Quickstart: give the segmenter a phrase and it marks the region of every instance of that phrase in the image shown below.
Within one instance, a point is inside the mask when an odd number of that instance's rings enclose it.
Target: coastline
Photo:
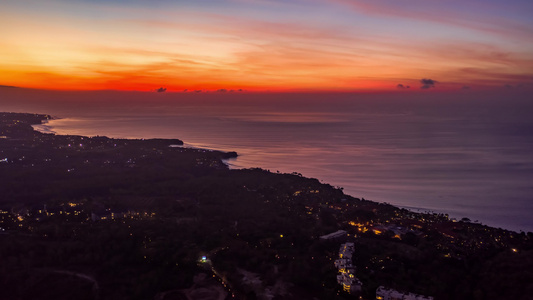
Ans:
[[[383,192],[376,187],[377,195],[381,195],[380,197],[372,196],[375,192],[368,193],[369,188],[365,191],[360,191],[353,187],[347,189],[345,184],[334,183],[335,186],[339,185],[345,188],[350,195],[355,195],[380,202],[400,202],[394,205],[411,209],[416,212],[424,212],[429,211],[439,213],[449,214],[456,219],[469,218],[473,220],[480,220],[482,224],[486,224],[490,226],[505,228],[516,232],[533,230],[527,230],[529,224],[523,225],[517,224],[515,220],[523,220],[520,218],[511,218],[507,220],[500,216],[495,218],[474,206],[464,207],[459,199],[469,197],[468,195],[458,196],[457,200],[451,199],[450,201],[457,202],[458,206],[452,209],[444,207],[438,202],[426,202],[421,199],[429,199],[431,196],[418,196],[419,200],[413,202],[409,200],[408,193],[403,193],[403,200],[399,197],[400,193],[397,193],[395,197],[393,192],[383,195]],[[240,157],[235,161],[225,161],[229,168],[234,169],[259,167],[276,172],[277,168],[262,166],[265,155],[260,152],[263,149],[259,148],[252,151],[256,151],[250,156],[246,149],[242,150],[238,150]],[[186,147],[205,149],[216,149],[220,151],[228,152],[231,147],[229,144],[216,144],[214,148],[204,142],[196,140],[194,143],[185,142]],[[311,168],[307,172],[301,171],[306,176],[313,178],[318,178],[322,181],[325,178],[324,182],[334,182],[338,175],[329,178],[323,174],[319,174]],[[286,166],[281,172],[286,173],[301,172],[297,167],[289,168]],[[119,136],[128,136],[125,131],[119,129]],[[495,212],[503,213],[502,208],[494,207]],[[90,123],[83,122],[83,128],[90,126]],[[55,131],[53,126],[49,126],[46,130]],[[512,214],[509,206],[507,214]],[[254,159],[259,159],[259,163],[255,163]],[[345,178],[341,178],[341,181],[345,182]],[[144,132],[151,133],[150,129]],[[492,204],[488,203],[483,206]],[[274,155],[282,155],[277,153]],[[518,211],[523,213],[523,210]]]
[[[56,132],[54,131],[52,126],[47,125],[49,122],[48,118],[44,120],[43,119],[41,124],[34,124],[30,125],[37,131],[46,134],[56,134]]]
[[[462,220],[454,221],[444,214],[416,213],[388,204],[351,197],[341,189],[297,173],[274,173],[259,168],[231,170],[222,162],[225,152],[175,147],[175,139],[120,139],[39,133],[30,126],[36,115],[9,115],[0,113],[2,117],[0,146],[6,158],[0,165],[4,185],[0,186],[0,226],[4,231],[0,248],[8,256],[24,259],[7,259],[0,280],[14,280],[13,287],[40,281],[42,276],[32,272],[34,264],[40,268],[59,269],[92,276],[103,289],[99,293],[110,294],[105,286],[120,287],[121,292],[133,290],[147,300],[163,292],[190,288],[192,277],[203,269],[197,262],[209,260],[238,299],[246,299],[251,290],[257,295],[292,296],[301,299],[330,299],[342,289],[335,280],[337,271],[333,265],[341,239],[351,242],[357,250],[354,260],[364,299],[373,299],[380,286],[446,299],[467,298],[479,290],[484,295],[508,296],[522,293],[523,285],[507,276],[529,277],[526,273],[490,271],[492,277],[484,278],[487,266],[505,267],[511,264],[529,265],[533,234],[518,233]],[[70,282],[70,295],[78,293],[86,281],[58,276],[48,280],[55,286]],[[33,290],[0,290],[0,298],[17,298],[21,293],[31,295]],[[60,257],[49,253],[68,253],[75,250],[79,255]],[[120,281],[117,274],[128,271],[128,281]],[[246,280],[242,274],[254,274],[260,280]],[[36,253],[32,248],[36,242],[45,250]],[[499,284],[505,288],[494,294],[491,288]],[[30,267],[22,268],[24,262],[30,262]],[[28,246],[9,247],[14,244]]]
[[[227,160],[238,159],[238,154],[234,151],[222,151],[214,149],[209,149],[191,145],[180,140],[172,139],[165,139],[153,138],[149,139],[145,138],[134,139],[126,138],[116,138],[112,137],[111,139],[128,140],[132,141],[137,140],[159,140],[172,142],[181,141],[177,145],[187,148],[202,151],[226,153],[222,156],[222,160],[228,168],[232,167],[227,162]],[[388,202],[378,202],[371,200],[367,200],[377,204],[390,205],[394,207],[406,209],[415,213],[449,215],[445,212],[438,212],[429,210],[425,208],[409,206],[400,206],[392,204]],[[47,115],[47,119],[42,119],[40,124],[32,124],[32,128],[36,131],[46,134],[56,135],[56,132],[52,130],[53,127],[47,125],[50,119],[55,120],[63,119],[55,117],[51,118]],[[273,174],[270,170],[265,170],[259,167],[253,167],[250,169],[260,169]],[[483,226],[487,226],[492,227],[489,225],[485,225],[478,221],[473,222]],[[302,175],[295,171],[291,173],[280,173],[283,174],[297,174]],[[108,139],[110,138],[106,136],[97,136],[96,137]],[[175,147],[177,144],[170,144],[169,147]],[[321,180],[316,178],[308,178],[314,180]],[[462,219],[469,219],[467,216]],[[239,168],[234,168],[234,170],[239,170]],[[508,229],[503,230],[514,231]],[[346,195],[352,197],[354,196],[348,195]]]

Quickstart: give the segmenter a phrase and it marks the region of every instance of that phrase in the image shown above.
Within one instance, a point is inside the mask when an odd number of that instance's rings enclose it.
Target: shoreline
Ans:
[[[468,298],[479,290],[492,296],[491,286],[504,282],[505,295],[521,294],[525,287],[497,270],[490,271],[493,281],[481,280],[487,266],[528,265],[532,247],[533,233],[518,233],[462,220],[454,221],[442,214],[413,212],[393,205],[356,198],[344,193],[342,189],[299,174],[275,173],[260,168],[231,170],[222,162],[224,152],[173,147],[175,141],[167,139],[138,140],[37,133],[28,123],[35,121],[36,115],[8,115],[0,113],[1,148],[7,160],[1,162],[0,211],[0,227],[7,233],[0,235],[7,263],[0,275],[16,278],[8,295],[32,294],[15,288],[23,284],[31,286],[36,282],[28,279],[28,266],[38,262],[41,268],[68,270],[96,278],[100,286],[118,286],[122,292],[134,288],[147,299],[162,292],[189,288],[200,267],[198,261],[210,261],[238,299],[245,299],[251,290],[257,295],[292,296],[303,299],[330,299],[343,288],[333,270],[339,244],[348,240],[357,250],[353,263],[364,299],[374,299],[379,286],[446,299]],[[79,279],[56,276],[48,281],[55,286],[70,282],[74,294],[83,286],[88,289],[94,287]],[[115,275],[127,270],[133,280],[122,281]],[[256,274],[261,280],[246,280],[246,274]],[[36,253],[32,247],[36,243],[45,249]],[[29,247],[8,247],[23,241]],[[51,255],[76,251],[76,256]],[[148,283],[137,290],[138,282]],[[510,275],[522,276],[518,269]],[[165,285],[158,284],[163,277],[167,280]],[[110,294],[102,289],[103,297]],[[448,288],[460,285],[458,290]]]
[[[377,201],[364,197],[362,198],[377,203],[388,204],[398,208],[403,208],[415,213],[424,213],[435,214],[452,215],[449,217],[457,220],[466,219],[470,220],[470,219],[474,220],[471,215],[461,215],[459,212],[453,213],[447,210],[435,210],[425,207],[406,205],[399,205],[391,203],[388,201]],[[240,167],[240,169],[227,161],[238,159],[237,153],[233,151],[221,150],[207,148],[200,145],[196,146],[198,143],[193,144],[182,141],[184,142],[180,147],[199,150],[232,153],[230,157],[223,159],[223,163],[230,169],[234,170],[247,169],[252,169],[257,168],[268,171],[274,174],[276,172],[271,172],[271,171],[262,167]],[[48,124],[50,119],[45,119],[42,124],[36,124],[31,126],[38,132],[49,134],[58,134],[53,130],[53,126],[45,125]],[[470,223],[497,228],[499,228],[513,232],[519,233],[522,232],[529,232],[522,229],[509,229],[505,227],[497,227],[493,225],[487,224],[482,221],[475,220]],[[113,139],[138,140],[144,140],[147,138],[133,138],[109,137]],[[298,173],[295,171],[293,172],[284,172],[279,174],[293,174]],[[67,118],[63,118],[53,117],[52,120],[69,119]],[[161,140],[172,140],[165,138],[161,138]],[[305,177],[309,179],[314,177]]]

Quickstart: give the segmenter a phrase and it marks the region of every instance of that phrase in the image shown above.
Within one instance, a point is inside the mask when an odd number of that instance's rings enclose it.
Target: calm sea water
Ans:
[[[514,230],[533,231],[533,103],[525,96],[468,94],[449,95],[417,94],[393,95],[359,95],[337,94],[308,95],[252,94],[203,95],[128,93],[62,93],[51,99],[38,94],[22,98],[16,95],[1,103],[7,110],[46,113],[61,117],[39,128],[60,134],[99,135],[129,138],[181,138],[188,146],[237,151],[240,157],[227,163],[233,168],[261,167],[273,171],[302,173],[305,177],[313,177],[331,185],[343,187],[345,192],[353,196],[388,203],[415,210],[447,213],[456,218],[466,217],[488,225]]]

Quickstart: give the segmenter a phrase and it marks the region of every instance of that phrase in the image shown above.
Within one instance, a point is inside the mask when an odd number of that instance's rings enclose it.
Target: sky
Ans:
[[[150,91],[163,87],[168,91],[337,91],[341,92],[374,91],[409,91],[426,92],[458,90],[533,89],[533,0],[229,0],[225,1],[201,0],[1,0],[0,8],[0,85],[40,89],[75,90],[123,90]]]

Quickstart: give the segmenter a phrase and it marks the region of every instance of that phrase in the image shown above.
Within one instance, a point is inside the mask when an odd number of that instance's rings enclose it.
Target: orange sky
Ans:
[[[200,0],[193,3],[176,1],[64,1],[4,0],[0,5],[0,84],[40,89],[87,90],[109,89],[146,91],[165,86],[170,91],[196,90],[213,91],[218,89],[256,91],[370,91],[397,90],[400,83],[407,90],[420,90],[422,86],[432,90],[484,89],[510,87],[531,87],[533,82],[533,7],[528,1],[514,0],[514,6],[503,0],[473,1],[467,3],[451,0],[446,5],[415,0],[399,7],[396,1],[337,1],[314,0],[310,1],[244,0],[220,1]],[[420,79],[431,79],[433,84],[424,86]]]

